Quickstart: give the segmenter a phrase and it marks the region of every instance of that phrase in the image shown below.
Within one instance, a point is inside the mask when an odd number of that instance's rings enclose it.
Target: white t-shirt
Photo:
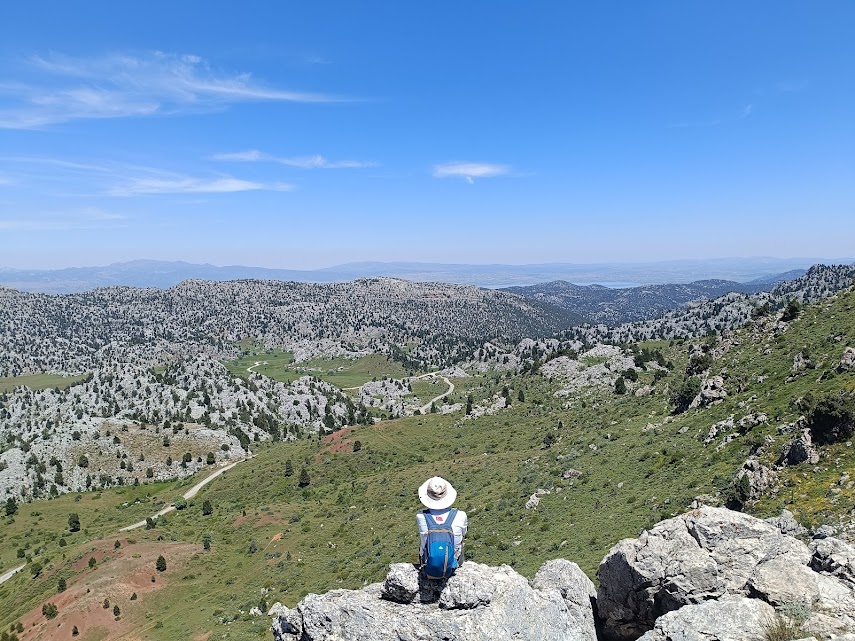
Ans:
[[[454,535],[455,557],[459,558],[462,549],[463,541],[468,529],[468,518],[466,513],[462,510],[458,510],[451,524],[451,528]],[[419,511],[416,516],[421,541],[419,553],[420,559],[423,555],[425,546],[427,541],[428,527],[427,521],[424,511]],[[438,524],[444,524],[447,517],[452,508],[439,510],[433,509],[428,510]]]

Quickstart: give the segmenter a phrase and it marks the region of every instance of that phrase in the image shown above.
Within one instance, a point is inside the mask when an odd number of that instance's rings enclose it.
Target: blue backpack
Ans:
[[[449,578],[459,566],[455,557],[454,534],[452,528],[452,524],[457,513],[457,509],[453,509],[448,512],[444,523],[440,524],[435,521],[433,515],[427,510],[423,511],[427,523],[428,531],[424,554],[421,563],[421,570],[426,578],[436,580]]]

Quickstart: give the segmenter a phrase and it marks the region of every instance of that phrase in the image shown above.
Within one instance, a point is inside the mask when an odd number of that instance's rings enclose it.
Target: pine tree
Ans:
[[[302,468],[300,474],[298,483],[299,487],[304,488],[310,485],[310,477],[308,472],[306,468]]]
[[[16,514],[18,510],[17,502],[14,497],[9,497],[6,502],[5,506],[5,510],[6,516],[12,516]]]
[[[77,513],[71,513],[68,518],[68,526],[70,532],[78,532],[81,528],[79,516]]]
[[[288,477],[292,476],[294,472],[292,460],[291,459],[287,459],[285,463],[285,469],[284,473],[286,477]]]
[[[211,515],[213,511],[213,508],[211,503],[210,500],[206,499],[203,503],[202,510],[202,514],[205,516]]]
[[[166,571],[167,567],[166,561],[162,554],[157,558],[155,566],[157,571],[162,572]]]

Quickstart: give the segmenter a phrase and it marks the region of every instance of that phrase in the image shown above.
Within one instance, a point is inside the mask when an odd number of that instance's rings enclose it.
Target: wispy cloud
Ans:
[[[220,161],[245,162],[271,162],[295,168],[312,169],[370,168],[378,166],[378,163],[371,161],[346,160],[332,161],[321,155],[293,157],[279,157],[257,150],[249,150],[239,152],[215,154],[212,159]]]
[[[753,105],[751,104],[747,104],[743,109],[739,116],[740,119],[744,119],[749,117],[751,114],[753,110]]]
[[[193,175],[144,166],[112,162],[99,164],[87,162],[79,162],[53,158],[20,156],[16,157],[0,157],[0,163],[13,162],[17,165],[45,166],[45,173],[39,176],[40,182],[60,182],[78,184],[88,184],[97,194],[122,197],[161,194],[217,194],[253,191],[288,191],[294,189],[293,185],[280,182],[263,182],[239,178],[224,174]]]
[[[277,101],[310,103],[315,102],[335,102],[343,99],[324,94],[286,90],[267,86],[255,80],[251,74],[217,71],[199,56],[155,52],[136,56],[114,54],[91,58],[76,58],[54,54],[29,58],[21,74],[26,80],[0,81],[0,128],[31,129],[73,120],[164,115],[215,110],[240,102]]]
[[[11,231],[51,231],[101,229],[127,226],[127,218],[126,214],[94,207],[83,207],[64,211],[41,212],[24,216],[19,214],[14,217],[0,217],[0,230]]]
[[[465,162],[455,161],[436,165],[433,168],[433,176],[437,178],[462,178],[472,184],[476,178],[483,178],[494,177],[508,174],[510,171],[510,166],[502,164],[485,163]]]
[[[1,175],[0,176],[0,187],[13,185],[15,181],[11,178],[7,176]]]
[[[284,183],[266,183],[244,180],[230,177],[204,178],[186,177],[160,178],[138,177],[109,189],[109,195],[122,196],[169,194],[230,193],[262,190],[275,191],[291,191],[295,186]]]

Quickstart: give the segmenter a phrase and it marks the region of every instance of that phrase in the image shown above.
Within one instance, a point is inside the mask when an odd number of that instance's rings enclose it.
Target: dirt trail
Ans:
[[[23,564],[15,568],[9,570],[0,576],[0,584],[2,584],[24,568],[26,564]]]
[[[196,496],[203,487],[227,471],[233,468],[240,463],[253,457],[251,455],[246,458],[236,461],[216,471],[192,487],[182,495],[184,499],[188,500]],[[147,520],[143,520],[124,527],[118,531],[122,532],[130,531],[145,526]],[[151,517],[155,519],[160,516],[170,513],[176,509],[174,505],[170,505],[161,510]]]

